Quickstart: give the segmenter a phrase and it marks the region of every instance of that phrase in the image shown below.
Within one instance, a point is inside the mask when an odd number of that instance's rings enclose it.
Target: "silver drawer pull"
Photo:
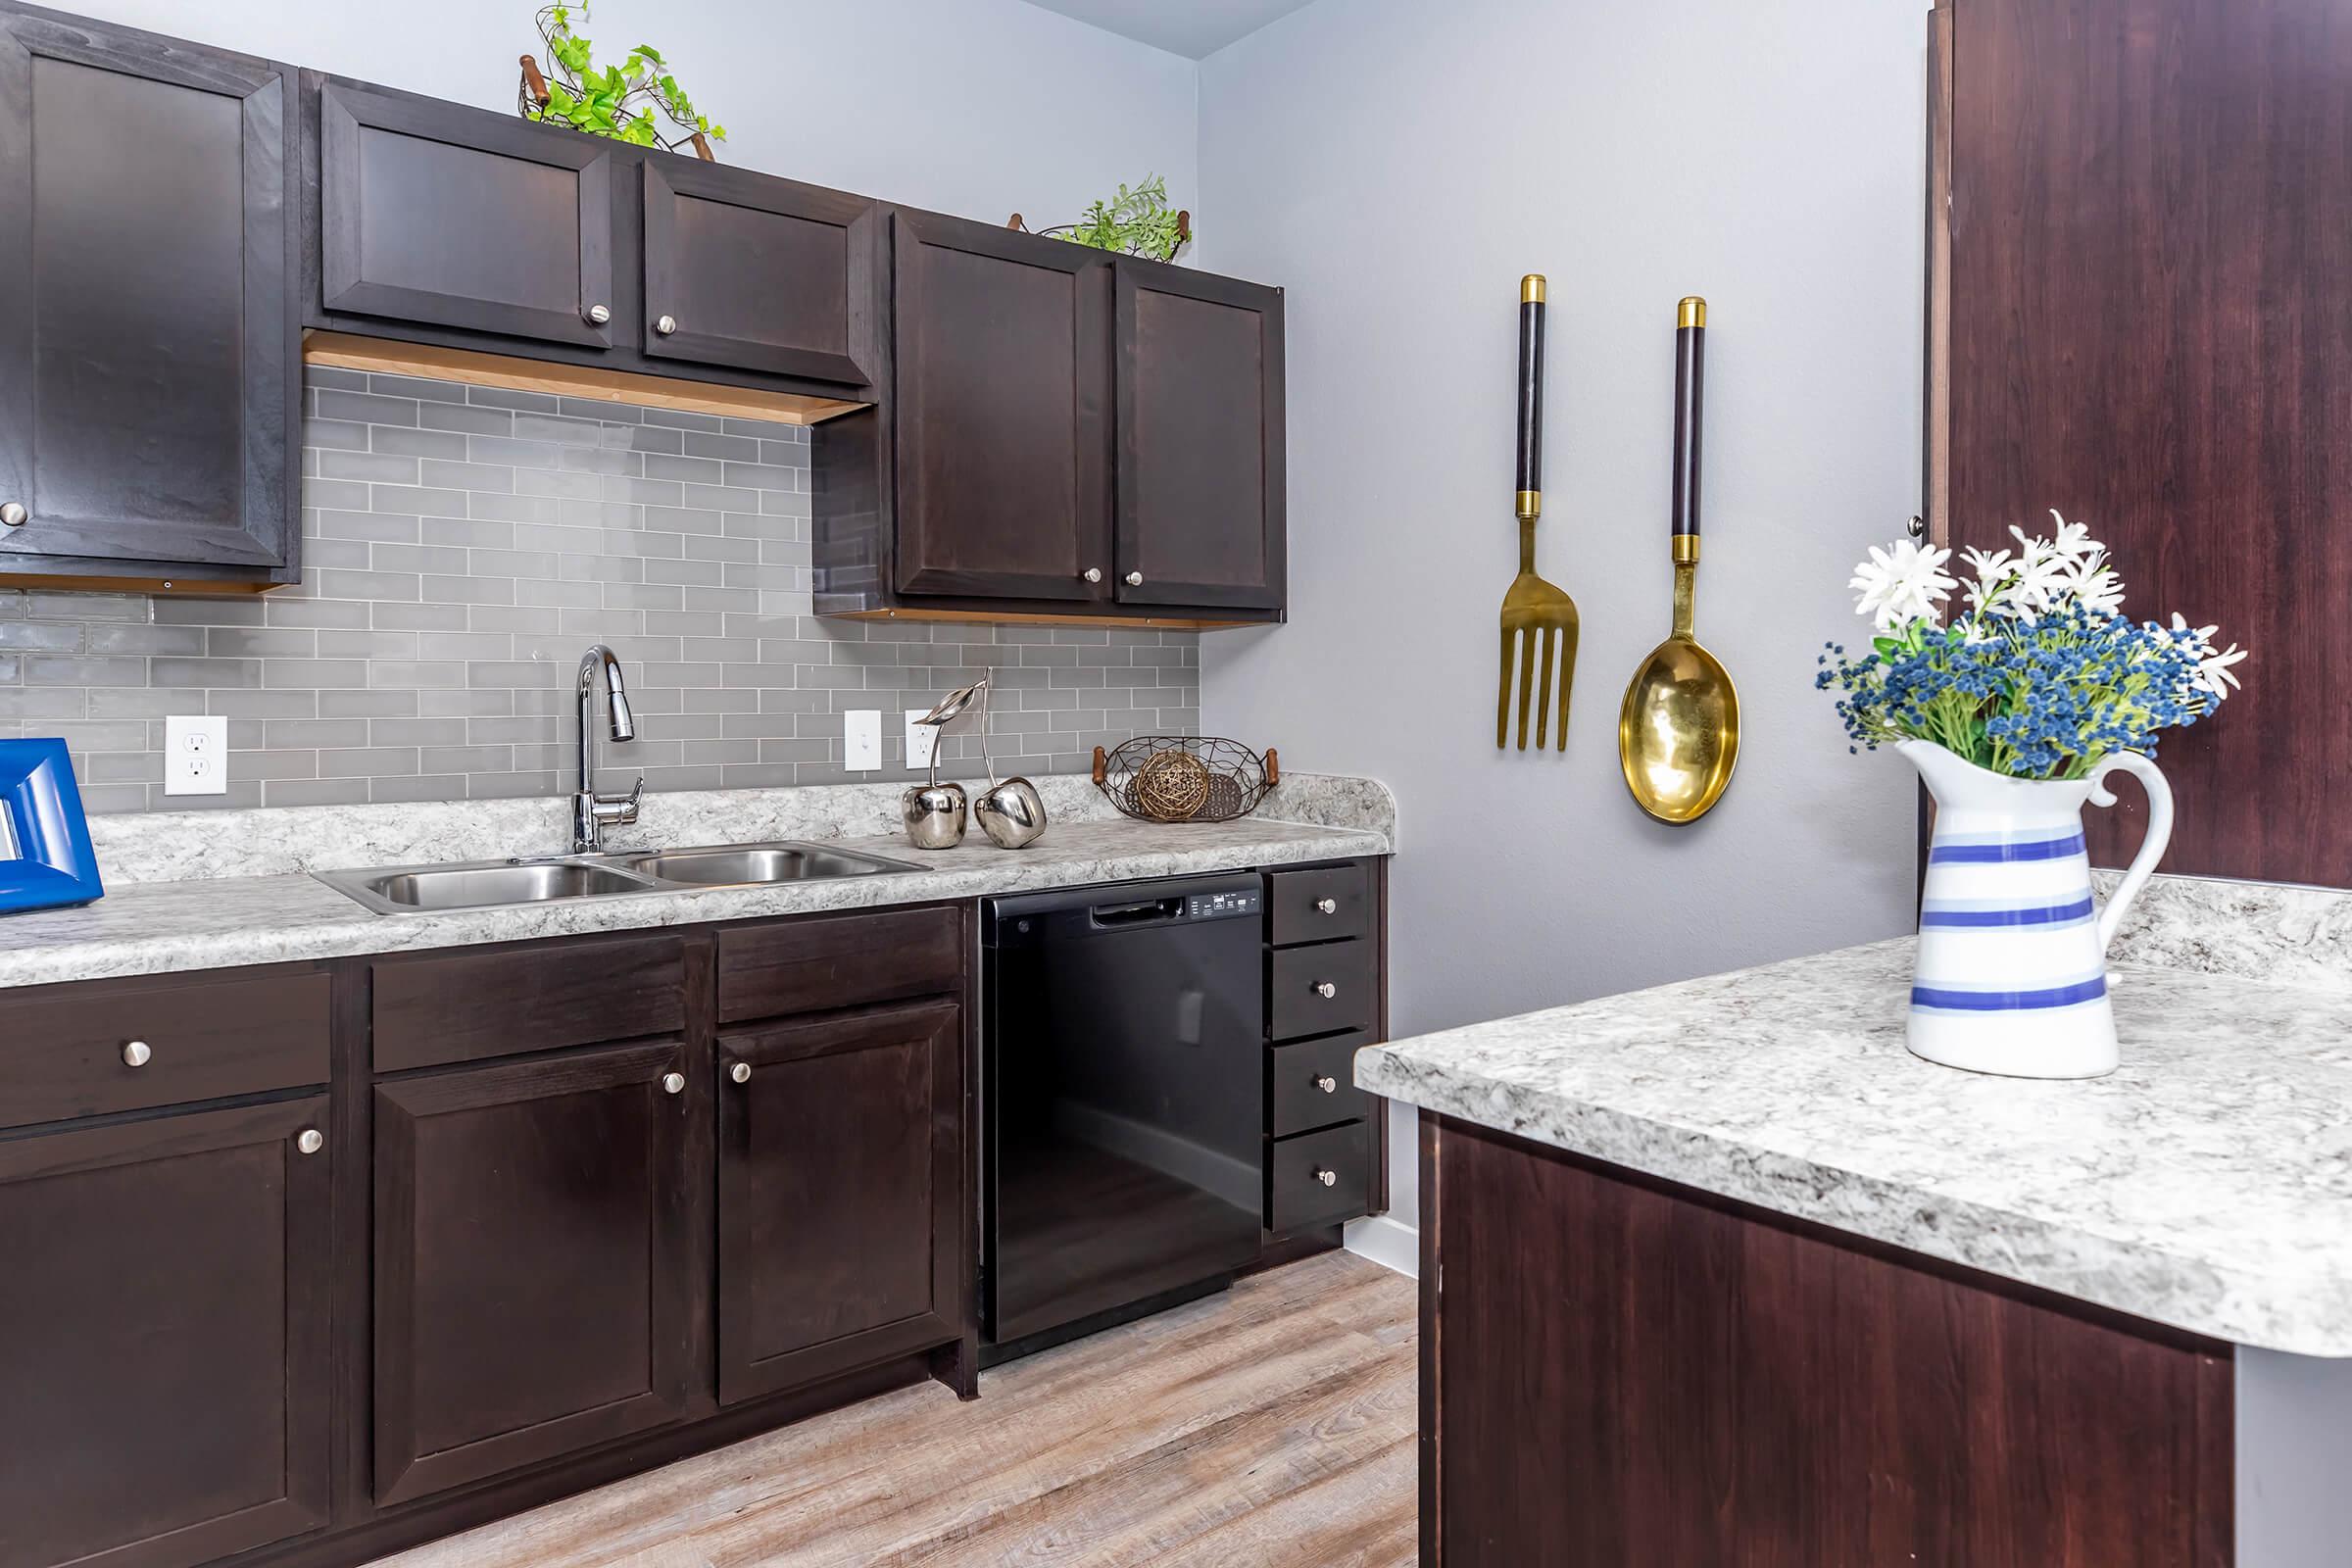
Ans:
[[[585,319],[593,325],[604,325],[610,321],[612,313],[609,307],[601,303],[589,305],[583,313]]]
[[[664,1093],[675,1095],[682,1093],[686,1084],[685,1076],[681,1073],[673,1071],[663,1075],[661,1081],[661,1085]]]
[[[1336,985],[1329,981],[1319,981],[1314,984],[1312,988],[1315,994],[1324,999],[1333,999],[1336,995]]]
[[[751,1063],[737,1060],[729,1069],[729,1077],[736,1084],[747,1083],[752,1073]]]
[[[1320,914],[1329,915],[1335,913],[1338,906],[1335,899],[1326,897],[1316,901],[1314,907]]]
[[[677,320],[672,315],[663,314],[658,318],[654,324],[657,332],[666,336],[674,333],[678,326]]]
[[[1335,1187],[1338,1178],[1336,1171],[1326,1168],[1316,1168],[1313,1173],[1313,1179],[1327,1188]]]
[[[303,1129],[296,1139],[296,1146],[299,1152],[305,1155],[316,1154],[322,1150],[324,1142],[323,1136],[318,1129]]]
[[[1323,1093],[1330,1094],[1335,1094],[1338,1086],[1336,1078],[1330,1075],[1320,1075],[1313,1079],[1314,1086]]]
[[[142,1067],[152,1059],[152,1050],[146,1042],[133,1039],[122,1048],[121,1057],[126,1066],[134,1069]]]
[[[0,504],[0,523],[10,527],[21,527],[28,521],[29,514],[24,506],[15,500]]]

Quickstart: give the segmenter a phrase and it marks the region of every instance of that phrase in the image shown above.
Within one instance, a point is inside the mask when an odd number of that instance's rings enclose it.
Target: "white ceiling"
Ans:
[[[1189,58],[1200,59],[1311,2],[1307,0],[1031,0],[1032,4]]]

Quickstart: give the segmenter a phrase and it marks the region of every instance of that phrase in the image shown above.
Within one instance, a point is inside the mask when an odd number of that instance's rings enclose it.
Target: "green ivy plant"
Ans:
[[[635,46],[620,65],[600,68],[593,62],[591,41],[572,30],[574,21],[588,21],[587,5],[551,4],[537,12],[536,24],[546,49],[545,101],[541,103],[526,71],[519,108],[525,119],[565,125],[585,133],[644,146],[677,150],[702,137],[723,142],[727,131],[698,113],[658,49],[644,43]],[[656,119],[658,110],[680,133],[665,139]]]
[[[1189,213],[1170,209],[1164,177],[1152,175],[1132,189],[1122,182],[1114,199],[1092,202],[1081,220],[1039,231],[1046,235],[1106,251],[1169,261],[1192,235]]]

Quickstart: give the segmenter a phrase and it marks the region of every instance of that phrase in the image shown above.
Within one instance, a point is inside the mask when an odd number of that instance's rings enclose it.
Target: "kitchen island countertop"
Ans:
[[[1424,1109],[2219,1340],[2316,1356],[2352,1356],[2352,995],[2156,967],[2117,966],[2112,987],[2124,1065],[2105,1079],[2052,1083],[1967,1074],[1911,1056],[1902,1043],[1913,944],[1907,937],[1371,1047],[1355,1060],[1359,1086]]]

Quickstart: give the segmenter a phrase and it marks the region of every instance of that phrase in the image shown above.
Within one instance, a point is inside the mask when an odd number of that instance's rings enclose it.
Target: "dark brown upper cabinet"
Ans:
[[[188,578],[258,585],[296,579],[299,343],[292,278],[300,250],[291,198],[295,78],[287,67],[50,13],[0,10],[0,573],[118,581]]]
[[[199,1109],[41,1134],[0,1144],[0,1563],[185,1568],[307,1533],[327,1523],[330,1452],[330,1149],[302,1152],[303,1135],[328,1126],[324,1095],[233,1108]]]
[[[1109,268],[1102,253],[965,220],[901,212],[894,216],[896,513],[895,586],[902,594],[1038,601],[1078,607],[1110,598]]]
[[[693,1320],[708,1307],[697,1283],[709,1266],[687,1220],[690,1098],[683,1093],[688,1052],[674,1037],[408,1077],[376,1085],[374,1114],[374,1499],[396,1504],[683,1418],[698,1378]]]
[[[829,1375],[955,1339],[964,1314],[961,1011],[954,999],[806,1017],[723,1034],[718,1038],[719,1398],[725,1403],[811,1384]]]
[[[323,309],[331,315],[368,316],[593,348],[609,347],[621,332],[613,292],[615,143],[464,107],[328,81],[320,95],[320,256]]]
[[[1117,397],[1115,546],[1117,599],[1129,605],[1274,610],[1285,602],[1284,337],[1281,291],[1230,278],[1122,257],[1113,267]]]
[[[898,211],[892,215],[891,381],[879,410],[818,424],[814,434],[814,606],[821,614],[1209,625],[1279,621],[1285,601],[1283,310],[1280,290],[936,215]]]
[[[649,358],[737,367],[749,370],[855,385],[870,383],[880,351],[876,302],[881,216],[877,204],[865,198],[679,157],[647,157],[642,168],[644,225],[644,352]]]

